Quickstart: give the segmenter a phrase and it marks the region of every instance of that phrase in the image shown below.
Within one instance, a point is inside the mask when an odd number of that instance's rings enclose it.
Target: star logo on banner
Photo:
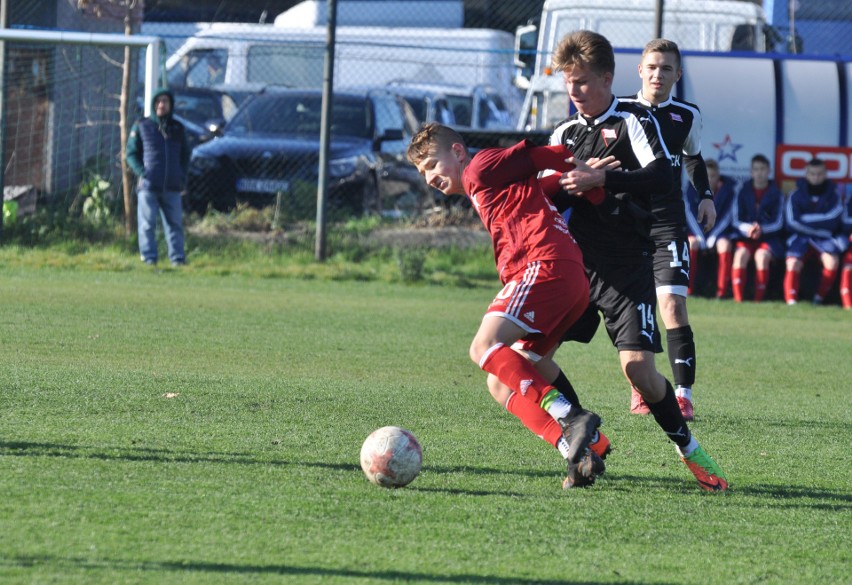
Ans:
[[[717,162],[721,162],[727,158],[735,162],[737,162],[736,152],[742,148],[743,144],[736,144],[732,142],[730,135],[726,135],[724,139],[721,143],[713,143],[713,146],[718,149]]]

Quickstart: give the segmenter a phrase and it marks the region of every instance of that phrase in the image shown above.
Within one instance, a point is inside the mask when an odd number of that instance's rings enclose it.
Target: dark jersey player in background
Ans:
[[[704,490],[715,491],[727,490],[727,481],[722,471],[693,437],[681,412],[671,384],[656,368],[654,354],[662,351],[655,315],[656,303],[653,270],[654,241],[650,238],[652,194],[672,190],[671,156],[660,138],[657,123],[645,109],[618,100],[611,94],[615,63],[612,46],[605,37],[590,31],[574,31],[561,41],[553,53],[553,69],[562,72],[568,94],[578,112],[558,125],[551,138],[551,145],[561,144],[573,151],[575,168],[556,177],[563,190],[552,196],[558,207],[572,206],[569,228],[580,247],[590,284],[590,308],[603,314],[607,331],[618,352],[623,373],[631,385],[641,394],[658,424],[675,444],[682,459]],[[581,161],[614,156],[621,164],[621,170],[595,169]],[[597,206],[589,198],[575,196],[601,186],[607,194]],[[543,180],[548,195],[550,184]],[[572,339],[570,330],[564,339]]]
[[[706,232],[713,228],[716,217],[713,196],[700,146],[701,116],[697,106],[672,97],[673,86],[682,76],[680,51],[676,43],[665,39],[654,39],[645,46],[638,69],[643,88],[636,96],[619,100],[636,104],[652,114],[657,122],[664,142],[671,156],[674,182],[668,191],[655,193],[652,200],[652,208],[655,218],[651,228],[651,236],[655,243],[654,268],[656,291],[661,317],[666,328],[668,357],[672,368],[677,400],[685,420],[693,420],[692,387],[695,381],[696,355],[693,332],[688,320],[686,304],[691,269],[688,234],[682,191],[682,170],[686,168],[688,177],[701,198],[696,218]],[[631,413],[648,415],[650,410],[635,390],[631,402]]]

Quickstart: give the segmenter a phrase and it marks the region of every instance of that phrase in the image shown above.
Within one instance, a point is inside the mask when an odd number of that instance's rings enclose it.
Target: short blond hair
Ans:
[[[453,144],[458,143],[463,145],[467,149],[466,145],[461,135],[453,129],[447,126],[435,122],[424,124],[418,132],[412,139],[407,150],[407,157],[410,162],[416,166],[425,159],[444,149],[449,150]]]
[[[552,56],[552,66],[555,71],[563,71],[568,68],[577,65],[582,65],[598,75],[602,75],[608,72],[614,74],[615,66],[614,52],[611,44],[603,35],[587,30],[572,31],[562,39],[557,46]]]
[[[641,57],[642,61],[647,54],[656,52],[659,53],[670,53],[675,55],[677,59],[677,68],[680,69],[682,61],[681,58],[681,54],[678,45],[673,41],[662,38],[658,38],[650,41],[645,45]]]

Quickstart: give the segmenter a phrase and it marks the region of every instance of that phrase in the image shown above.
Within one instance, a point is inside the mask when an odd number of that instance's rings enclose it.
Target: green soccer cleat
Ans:
[[[700,445],[687,457],[681,456],[683,461],[696,478],[701,488],[713,492],[719,492],[727,490],[728,486],[727,480],[722,470],[703,449]]]

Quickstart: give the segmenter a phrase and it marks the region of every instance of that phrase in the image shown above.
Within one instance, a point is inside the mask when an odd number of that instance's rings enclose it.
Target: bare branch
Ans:
[[[102,49],[98,49],[101,56],[106,62],[118,68],[123,67],[123,61],[119,61],[112,58],[107,52]]]

